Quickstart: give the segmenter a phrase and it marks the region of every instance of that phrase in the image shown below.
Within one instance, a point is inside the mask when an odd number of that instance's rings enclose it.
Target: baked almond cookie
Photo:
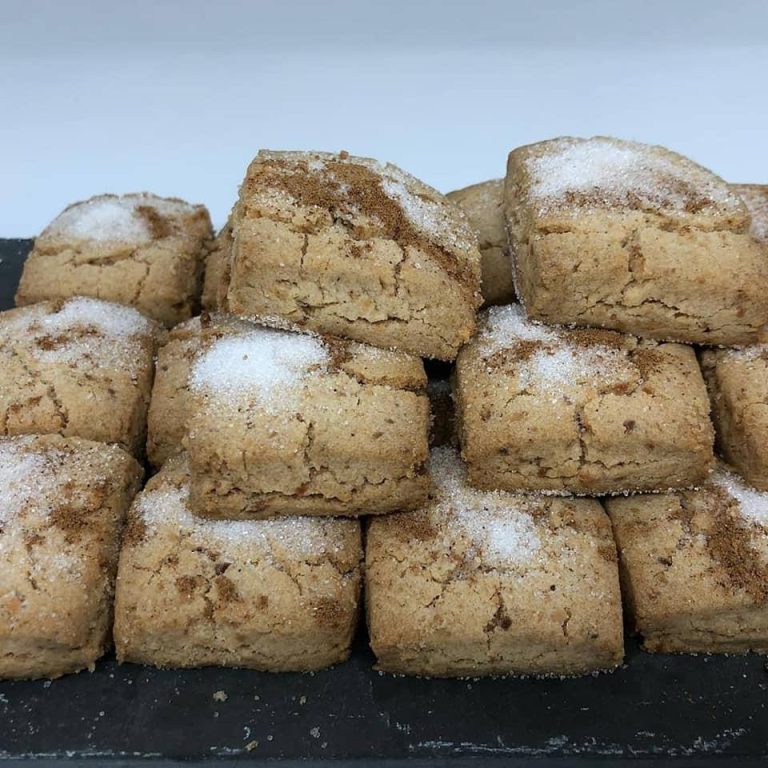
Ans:
[[[76,438],[47,435],[0,438],[0,678],[53,678],[87,668],[91,669],[109,645],[112,619],[112,600],[121,529],[128,506],[140,483],[142,473],[137,461],[118,448]]]
[[[615,668],[623,659],[623,628],[616,552],[608,519],[598,500],[564,499],[474,490],[466,484],[463,468],[455,450],[443,447],[432,450],[433,493],[427,505],[418,511],[375,518],[369,524],[366,541],[366,600],[370,638],[379,669],[390,672],[430,676],[531,675],[577,675]]]
[[[259,318],[265,325],[294,326],[432,358],[454,359],[459,348],[473,333],[475,311],[480,302],[480,258],[475,235],[462,213],[439,193],[394,166],[364,158],[313,152],[261,152],[249,167],[232,216],[232,250],[229,264],[225,267],[226,295],[222,309],[237,315]]]
[[[752,485],[763,490],[768,490],[768,345],[762,344],[738,349],[705,350],[701,357],[702,368],[709,391],[719,450],[724,457]]]
[[[768,652],[768,493],[757,491],[725,467],[719,467],[708,483],[697,490],[658,495],[608,499],[607,506],[619,551],[623,596],[633,627],[642,637],[645,650],[664,653],[725,652],[729,653]]]
[[[346,660],[357,623],[360,599],[362,546],[359,521],[294,517],[267,521],[210,521],[193,516],[189,507],[189,475],[184,456],[171,458],[136,499],[130,513],[118,570],[114,634],[118,660],[164,667],[235,666],[271,671],[314,670]]]
[[[743,201],[726,182],[688,159],[663,148],[602,137],[588,139],[560,138],[523,147],[510,152],[506,185],[506,214],[518,294],[530,317],[551,323],[600,326],[657,339],[720,345],[740,345],[755,341],[768,321],[768,251],[749,234],[750,216]]]
[[[135,455],[143,454],[146,431],[146,421],[153,376],[153,360],[159,327],[135,309],[91,298],[77,298],[45,302],[0,313],[0,434],[56,433],[119,445]]]
[[[461,207],[478,235],[479,248],[481,255],[482,293],[485,305],[506,304],[515,302],[515,296],[511,262],[508,250],[504,211],[504,179],[496,179],[472,185],[449,193],[447,198]]]
[[[241,334],[221,336],[211,331],[203,340],[204,348],[195,361],[189,380],[193,395],[186,441],[192,472],[191,503],[196,514],[224,518],[264,518],[280,515],[344,515],[375,514],[418,507],[426,498],[430,481],[425,467],[428,457],[429,402],[425,392],[426,377],[421,360],[401,352],[387,351],[353,342],[255,327]]]
[[[214,239],[206,260],[201,303],[204,310],[213,311],[218,308],[220,300],[219,294],[222,290],[222,284],[226,279],[226,271],[231,251],[232,230],[231,223],[227,223]]]
[[[204,206],[190,204],[174,198],[163,198],[147,193],[121,195],[101,195],[69,206],[41,233],[26,261],[16,296],[18,306],[50,299],[65,299],[77,295],[94,297],[133,306],[167,326],[172,326],[195,314],[199,301],[203,265],[212,233],[209,215]]]
[[[540,325],[526,320],[519,305],[490,308],[481,318],[478,336],[463,349],[457,361],[455,381],[458,432],[471,483],[480,488],[594,495],[692,486],[706,479],[713,461],[713,437],[707,393],[693,348],[682,345],[656,342],[601,329],[567,329]]]

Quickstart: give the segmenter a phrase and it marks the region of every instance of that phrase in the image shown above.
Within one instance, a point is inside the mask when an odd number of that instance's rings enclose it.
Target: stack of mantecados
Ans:
[[[5,676],[51,676],[94,664],[109,639],[113,581],[117,567],[114,632],[118,659],[165,666],[234,665],[273,670],[314,669],[346,659],[357,624],[363,578],[371,643],[382,670],[426,675],[579,674],[614,668],[623,659],[621,577],[626,607],[648,650],[768,650],[768,527],[768,401],[768,353],[757,343],[767,320],[766,189],[734,187],[668,150],[606,139],[559,139],[512,151],[506,181],[476,185],[444,197],[395,167],[341,153],[261,152],[249,168],[229,221],[214,240],[205,209],[148,195],[104,196],[68,208],[35,242],[17,296],[18,309],[0,314],[0,351],[6,357],[0,485],[9,501],[2,511],[0,632]],[[700,353],[725,464],[715,465],[708,393],[693,344],[711,347]],[[146,425],[147,459],[156,472],[137,496]],[[369,516],[364,553],[359,516]],[[204,313],[194,317],[201,288]]]
[[[488,186],[494,206],[502,199],[518,305],[490,308],[482,317],[477,337],[461,351],[456,368],[457,427],[470,481],[479,487],[552,494],[600,495],[611,522],[618,551],[626,613],[647,650],[665,652],[768,652],[768,365],[768,347],[761,345],[768,321],[768,187],[729,185],[696,164],[663,148],[603,138],[587,140],[564,138],[520,148],[510,153],[504,193],[494,181]],[[719,452],[728,465],[713,457],[710,399]],[[483,185],[456,193],[475,201]],[[499,228],[499,215],[488,226]]]

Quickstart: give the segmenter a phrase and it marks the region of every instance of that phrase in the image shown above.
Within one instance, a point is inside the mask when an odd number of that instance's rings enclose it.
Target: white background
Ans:
[[[513,146],[561,134],[610,134],[669,145],[735,181],[768,182],[768,3],[763,0],[591,0],[426,2],[326,0],[267,0],[263,2],[24,0],[0,0],[0,237],[35,235],[66,203],[98,193],[149,190],[208,204],[217,225],[224,221],[248,161],[260,147],[346,150],[395,162],[444,191],[503,173],[506,153]]]

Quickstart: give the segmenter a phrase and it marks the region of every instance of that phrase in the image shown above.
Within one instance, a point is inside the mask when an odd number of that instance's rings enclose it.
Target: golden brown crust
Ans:
[[[663,340],[732,345],[757,341],[768,320],[768,307],[762,299],[768,290],[768,258],[764,247],[748,233],[750,217],[744,202],[724,181],[685,158],[660,148],[598,137],[590,140],[563,138],[519,148],[510,153],[506,186],[506,215],[519,297],[533,318],[552,323],[601,326]]]
[[[167,326],[171,326],[193,315],[198,309],[203,263],[212,235],[209,214],[203,206],[193,206],[175,198],[162,198],[146,193],[122,195],[101,195],[70,205],[41,233],[26,261],[16,297],[19,306],[50,299],[79,296],[91,296],[133,306]]]
[[[108,645],[112,614],[112,598],[120,535],[126,510],[140,483],[142,472],[136,461],[118,448],[76,438],[48,435],[0,438],[0,454],[3,504],[0,520],[0,678],[54,677],[92,667]]]
[[[645,649],[657,652],[768,652],[768,531],[754,514],[734,494],[733,487],[744,498],[758,498],[738,478],[719,469],[702,489],[658,495],[610,499],[607,504],[620,554],[623,590],[633,626],[643,637]]]
[[[235,314],[257,317],[264,323],[294,326],[386,347],[394,347],[427,357],[453,359],[459,346],[471,336],[479,297],[480,259],[475,237],[461,213],[434,190],[392,166],[367,159],[321,153],[261,152],[249,167],[233,217],[233,253],[221,281],[222,305]]]
[[[119,565],[114,634],[118,659],[164,667],[239,666],[271,671],[312,670],[343,661],[347,657],[357,621],[360,593],[361,536],[359,522],[348,520],[310,520],[298,518],[278,521],[208,522],[194,518],[188,507],[189,474],[185,457],[174,457],[151,479],[130,510],[128,532]]]
[[[481,318],[479,335],[463,349],[457,361],[455,395],[460,441],[471,481],[479,487],[559,493],[597,494],[691,486],[705,479],[713,462],[709,403],[694,352],[689,347],[646,341],[604,330],[573,330],[530,324],[516,307],[492,308]]]
[[[368,528],[366,548],[366,589],[369,632],[380,670],[429,676],[473,676],[493,674],[576,675],[616,667],[623,653],[621,612],[616,554],[607,517],[595,500],[568,500],[473,491],[454,473],[459,460],[451,448],[433,451],[436,479],[430,503],[421,510],[372,519]]]

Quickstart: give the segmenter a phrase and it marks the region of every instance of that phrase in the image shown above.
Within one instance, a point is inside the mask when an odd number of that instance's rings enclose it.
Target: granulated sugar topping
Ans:
[[[61,305],[39,304],[17,309],[0,324],[0,345],[14,345],[21,339],[27,340],[30,354],[40,363],[88,364],[97,369],[119,367],[134,375],[143,364],[140,343],[141,339],[153,331],[153,323],[133,308],[95,299],[78,297],[68,300]]]
[[[622,349],[599,343],[576,343],[565,329],[542,326],[527,320],[522,309],[517,305],[494,307],[489,310],[486,323],[479,334],[479,350],[487,362],[496,353],[509,350],[512,357],[518,352],[512,371],[518,378],[519,387],[528,394],[550,397],[574,393],[586,386],[604,386],[637,378],[637,370]]]
[[[268,520],[231,521],[205,519],[192,514],[188,505],[189,487],[185,484],[180,487],[166,484],[151,490],[145,490],[136,499],[136,508],[146,526],[154,533],[164,528],[197,539],[207,547],[214,545],[221,548],[222,553],[245,558],[258,554],[286,552],[297,558],[308,558],[336,552],[342,547],[348,528],[344,521],[328,519],[293,516]]]
[[[77,297],[66,301],[59,311],[42,317],[40,323],[43,328],[50,333],[66,333],[78,328],[92,328],[107,337],[127,337],[147,333],[152,329],[152,323],[138,311],[130,307],[86,297]]]
[[[487,311],[485,324],[482,328],[479,338],[483,354],[489,354],[521,341],[555,342],[558,337],[556,330],[541,324],[528,320],[522,307],[516,304],[502,306],[493,306]]]
[[[244,403],[254,403],[268,412],[279,413],[290,407],[306,376],[326,365],[331,357],[322,340],[313,336],[283,332],[259,327],[245,334],[220,338],[196,361],[189,379],[193,390],[214,400],[217,406],[236,408]]]
[[[686,158],[674,154],[660,147],[602,137],[588,139],[562,138],[546,142],[540,154],[533,153],[525,162],[530,178],[530,194],[541,213],[576,209],[609,207],[648,210],[653,212],[696,213],[731,215],[740,210],[740,200],[723,180]]]
[[[432,449],[431,464],[433,480],[437,493],[437,511],[451,516],[452,522],[458,532],[472,541],[480,556],[489,564],[500,567],[526,563],[535,555],[541,545],[534,519],[527,510],[530,500],[524,497],[498,491],[480,491],[467,485],[465,468],[456,451],[447,447]]]
[[[42,233],[41,238],[66,238],[104,242],[120,242],[142,244],[169,234],[173,228],[171,222],[172,218],[194,213],[194,206],[179,200],[168,199],[145,193],[120,196],[108,195],[98,196],[71,206],[64,210]]]
[[[27,450],[33,442],[33,437],[21,437],[19,438],[0,440],[0,522],[6,522],[15,519],[22,510],[33,501],[44,506],[50,506],[50,497],[45,505],[45,499],[50,496],[52,477],[50,465],[40,453]]]
[[[768,492],[758,491],[746,483],[736,474],[721,467],[712,477],[712,481],[724,490],[734,499],[738,502],[741,515],[749,522],[768,528]]]
[[[28,537],[45,536],[59,525],[51,515],[65,504],[90,503],[90,488],[104,481],[109,461],[107,456],[102,473],[94,472],[89,478],[91,485],[73,484],[72,474],[77,462],[84,460],[82,454],[68,452],[52,447],[36,448],[34,436],[0,439],[0,564],[7,557],[25,556],[29,575],[37,581],[43,580],[54,583],[79,578],[83,559],[78,541],[61,541],[55,551],[35,549],[28,548]],[[99,457],[90,452],[89,464],[105,453],[98,448]]]

